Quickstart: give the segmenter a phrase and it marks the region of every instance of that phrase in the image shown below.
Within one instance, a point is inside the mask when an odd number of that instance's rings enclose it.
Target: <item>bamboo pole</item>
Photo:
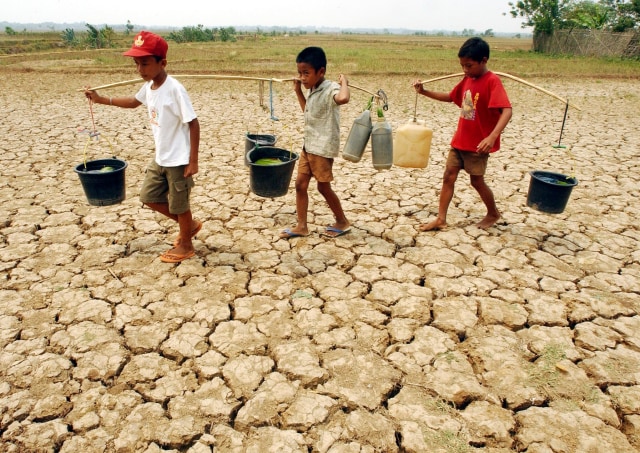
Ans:
[[[500,72],[493,72],[499,76],[508,78],[540,91],[572,107],[581,112],[581,109],[575,105],[568,102],[567,100],[552,92],[543,88],[533,84],[525,80],[506,73]],[[429,83],[450,78],[459,77],[463,77],[465,73],[458,73],[437,77],[421,82],[422,84]]]
[[[171,76],[177,79],[204,79],[227,80],[240,80],[269,81],[280,82],[293,81],[293,78],[286,79],[253,77],[245,76],[219,75],[210,74],[210,75],[188,75],[173,75]],[[145,81],[141,78],[129,80],[93,87],[77,89],[81,91],[89,90],[93,91],[141,83]]]
[[[202,79],[225,80],[248,80],[264,82],[269,81],[280,83],[294,81],[294,78],[286,78],[282,79],[278,78],[268,78],[245,76],[221,75],[210,74],[198,75],[187,75],[173,75],[171,76],[177,79]],[[77,91],[84,91],[89,90],[94,91],[130,85],[144,82],[143,78],[139,78],[94,87],[77,89]],[[350,87],[367,93],[378,98],[379,95],[356,85],[349,83]]]

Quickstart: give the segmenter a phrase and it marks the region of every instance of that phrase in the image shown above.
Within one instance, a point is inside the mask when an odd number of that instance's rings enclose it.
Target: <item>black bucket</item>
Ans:
[[[90,205],[97,206],[105,206],[117,204],[121,202],[125,199],[125,170],[127,166],[126,162],[122,160],[114,158],[107,158],[89,161],[80,164],[75,167],[75,172],[79,175],[85,194]]]
[[[527,206],[546,213],[559,213],[563,212],[566,206],[573,188],[579,183],[575,177],[571,177],[558,173],[543,171],[532,171],[527,198]]]
[[[265,146],[269,146],[273,147],[276,143],[277,139],[275,135],[263,134],[249,134],[247,133],[245,137],[245,165],[249,165],[248,153],[257,146],[260,147]]]
[[[260,146],[249,151],[248,156],[250,171],[250,183],[251,191],[258,196],[270,198],[278,197],[286,195],[288,191],[295,164],[299,157],[298,154],[284,149],[272,147]],[[262,165],[256,164],[257,161],[266,158],[275,158],[282,162],[270,165]]]

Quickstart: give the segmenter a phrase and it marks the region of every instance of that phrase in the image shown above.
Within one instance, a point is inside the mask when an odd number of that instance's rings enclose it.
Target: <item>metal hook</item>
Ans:
[[[388,110],[388,99],[386,93],[381,89],[380,88],[377,92],[377,97],[383,101],[383,110],[386,111]]]

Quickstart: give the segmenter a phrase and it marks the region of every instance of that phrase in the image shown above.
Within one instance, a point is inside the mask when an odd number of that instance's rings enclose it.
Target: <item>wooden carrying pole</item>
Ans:
[[[171,76],[177,79],[204,79],[227,80],[249,80],[282,82],[289,81],[293,81],[294,79],[261,78],[259,77],[237,76],[225,75],[173,75]],[[112,88],[141,83],[145,81],[141,78],[107,84],[95,87],[77,89],[81,91],[89,90],[93,91]]]
[[[581,109],[575,105],[570,103],[566,100],[554,93],[520,78],[514,76],[506,73],[500,72],[493,72],[499,76],[508,78],[540,91],[550,96],[579,111],[581,111]],[[455,73],[457,74],[452,74],[438,77],[423,81],[420,83],[424,84],[455,77],[463,77],[465,73]]]
[[[177,79],[200,79],[207,80],[205,79],[222,80],[250,80],[263,82],[267,81],[280,83],[294,81],[294,78],[287,78],[283,79],[277,78],[268,78],[244,76],[222,75],[216,75],[212,74],[206,75],[188,75],[173,75],[171,76]],[[118,87],[136,84],[144,82],[142,78],[129,80],[107,84],[95,87],[83,88],[78,89],[78,91],[84,91],[89,90],[93,91]],[[358,86],[349,83],[350,87],[363,91],[375,97],[379,97],[379,94],[367,90]]]

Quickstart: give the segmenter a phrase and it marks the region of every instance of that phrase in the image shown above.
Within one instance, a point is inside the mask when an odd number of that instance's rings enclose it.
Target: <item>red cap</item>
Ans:
[[[131,49],[123,53],[124,56],[136,57],[153,56],[157,56],[162,58],[166,58],[168,47],[167,42],[161,37],[153,33],[145,31],[142,31],[137,34],[132,46]]]

